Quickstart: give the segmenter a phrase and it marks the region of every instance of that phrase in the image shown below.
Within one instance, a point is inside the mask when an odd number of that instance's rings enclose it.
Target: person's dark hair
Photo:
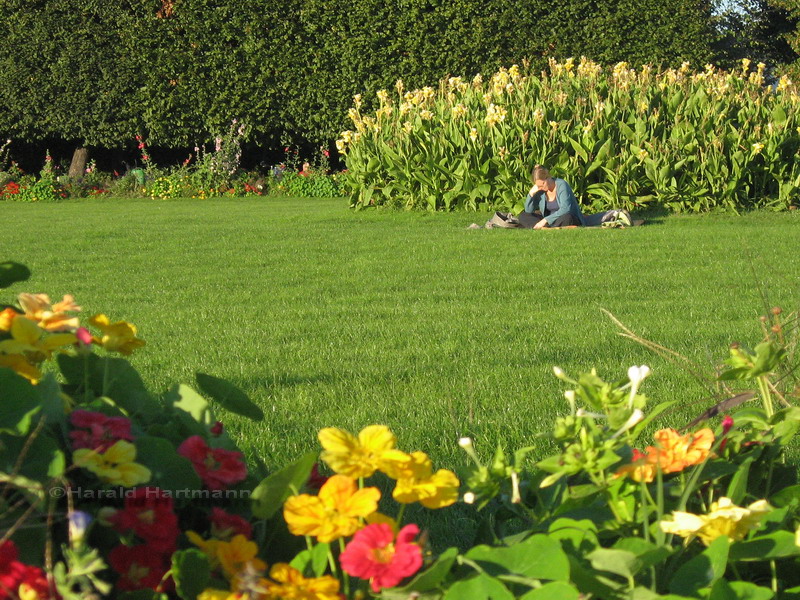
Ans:
[[[531,181],[535,183],[535,181],[540,180],[548,180],[551,176],[549,170],[541,165],[537,164],[534,168],[531,174]]]

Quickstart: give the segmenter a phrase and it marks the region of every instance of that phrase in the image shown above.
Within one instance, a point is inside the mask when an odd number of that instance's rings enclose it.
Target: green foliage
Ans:
[[[405,0],[395,3],[365,0],[334,7],[324,0],[258,1],[250,2],[191,0],[162,4],[149,0],[120,1],[51,0],[33,3],[9,0],[0,14],[0,36],[5,42],[0,50],[0,130],[28,140],[54,136],[87,144],[114,146],[127,145],[141,131],[155,144],[176,147],[211,140],[235,118],[252,125],[249,139],[275,147],[283,132],[313,141],[329,140],[343,128],[347,105],[352,94],[365,91],[369,96],[403,76],[414,87],[434,80],[446,72],[468,76],[527,58],[542,68],[545,56],[587,55],[607,63],[623,60],[677,66],[684,59],[700,65],[710,57],[710,1],[618,0],[600,3],[587,0],[553,3],[542,0],[459,0],[452,2]]]
[[[336,179],[332,176],[317,172],[312,172],[305,174],[292,171],[286,171],[278,184],[278,189],[291,196],[301,197],[316,198],[337,197],[342,195],[342,191]]]
[[[708,65],[703,72],[690,72],[689,63],[657,74],[647,65],[638,71],[621,62],[608,72],[595,62],[569,59],[561,63],[551,60],[548,74],[515,66],[469,82],[457,77],[440,80],[439,85],[406,92],[398,81],[397,94],[379,91],[379,108],[373,113],[363,109],[359,96],[349,112],[355,131],[344,131],[336,145],[346,156],[345,184],[354,208],[384,205],[426,210],[522,210],[533,165],[541,164],[567,179],[587,211],[654,206],[680,212],[700,212],[717,209],[735,212],[754,207],[789,208],[800,199],[800,167],[792,158],[800,145],[800,125],[795,108],[797,89],[785,78],[774,91],[764,88],[764,65],[751,72],[748,63],[730,74]]]

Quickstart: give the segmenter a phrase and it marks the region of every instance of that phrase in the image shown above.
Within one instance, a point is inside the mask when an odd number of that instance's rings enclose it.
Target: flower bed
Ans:
[[[592,372],[573,378],[557,368],[554,374],[565,383],[565,411],[548,435],[558,452],[547,458],[536,445],[509,454],[498,448],[488,462],[467,437],[459,441],[470,464],[458,472],[436,468],[426,453],[406,450],[386,425],[369,425],[356,434],[329,426],[318,433],[320,448],[275,473],[247,464],[216,414],[216,406],[258,421],[264,413],[229,382],[198,372],[198,391],[180,383],[158,398],[149,393],[125,357],[146,347],[134,325],[99,314],[83,320],[72,296],[53,303],[46,295],[22,293],[0,313],[0,449],[4,530],[0,544],[0,598],[85,598],[94,595],[134,598],[236,599],[305,598],[526,598],[790,598],[800,594],[797,469],[787,461],[786,449],[800,425],[800,410],[788,403],[795,383],[792,362],[797,318],[777,310],[765,319],[765,338],[752,350],[733,346],[718,384],[741,384],[687,427],[652,429],[676,401],[651,404],[640,391],[651,369],[632,366],[621,380],[608,383]],[[419,525],[404,518],[410,503],[435,511],[459,503],[471,506],[482,524],[473,546],[433,553]],[[25,280],[29,273],[21,264],[0,263],[0,287]]]

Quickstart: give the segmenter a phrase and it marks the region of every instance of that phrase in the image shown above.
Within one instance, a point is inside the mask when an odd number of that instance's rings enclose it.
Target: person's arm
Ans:
[[[524,207],[524,211],[530,214],[532,214],[538,210],[538,200],[537,196],[541,193],[534,185],[530,190],[525,200]]]
[[[550,226],[560,217],[565,215],[573,211],[573,206],[577,206],[577,202],[571,189],[564,179],[556,179],[556,198],[559,208],[554,212],[546,216],[545,219]]]

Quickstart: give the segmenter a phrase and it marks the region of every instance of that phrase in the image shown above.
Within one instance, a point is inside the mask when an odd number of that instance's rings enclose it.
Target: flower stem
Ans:
[[[345,597],[350,597],[350,587],[349,574],[342,569],[342,576],[344,583],[345,593]],[[345,544],[343,538],[339,538],[340,555],[345,549]]]

